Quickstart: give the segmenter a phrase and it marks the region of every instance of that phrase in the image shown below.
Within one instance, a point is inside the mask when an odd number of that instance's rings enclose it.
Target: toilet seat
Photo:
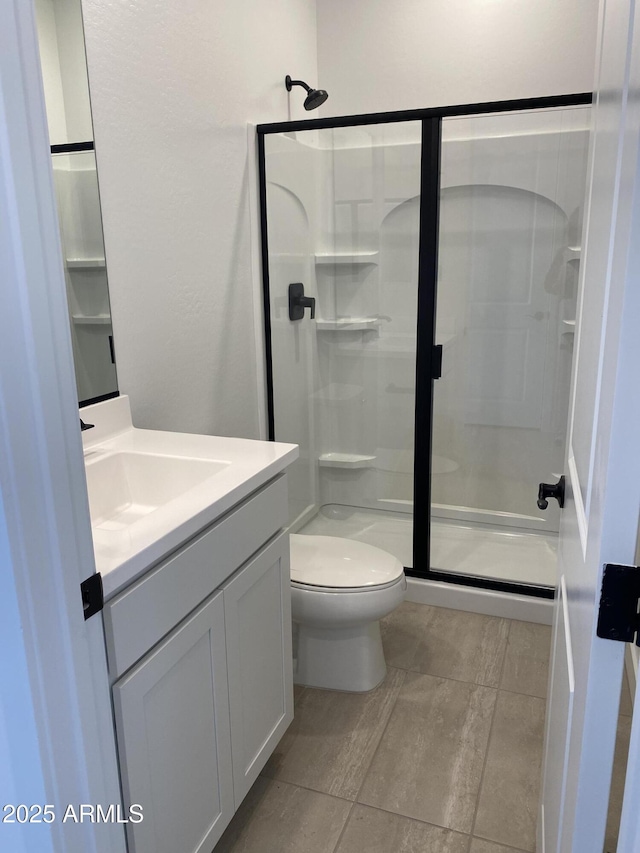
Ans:
[[[307,588],[336,593],[349,593],[382,589],[393,586],[404,578],[403,566],[397,558],[381,549],[358,541],[329,536],[291,534],[290,538],[291,554],[291,577],[292,585],[299,588]]]
[[[291,581],[291,588],[305,590],[311,592],[341,595],[352,594],[356,594],[389,589],[397,585],[406,586],[406,579],[403,577],[399,577],[395,581],[391,581],[385,584],[373,585],[366,587],[334,587],[314,585],[301,582]]]

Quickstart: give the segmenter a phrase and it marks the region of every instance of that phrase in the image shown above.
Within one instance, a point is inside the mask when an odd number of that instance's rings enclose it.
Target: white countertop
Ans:
[[[225,468],[128,526],[113,529],[99,523],[92,526],[96,569],[102,576],[105,599],[109,598],[200,531],[215,521],[253,492],[286,468],[298,455],[297,445],[245,439],[138,429],[132,426],[128,397],[123,396],[81,409],[80,414],[84,422],[96,425],[83,433],[85,463],[89,464],[114,453],[144,453],[225,462]]]

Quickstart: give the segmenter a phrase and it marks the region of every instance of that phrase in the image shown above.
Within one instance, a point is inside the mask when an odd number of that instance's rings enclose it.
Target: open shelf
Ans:
[[[66,261],[67,268],[72,269],[102,269],[106,268],[106,262],[104,257],[97,257],[95,258],[67,258]]]
[[[111,317],[109,314],[87,315],[73,314],[72,319],[75,324],[82,325],[107,325],[111,324]]]
[[[319,466],[324,467],[355,469],[370,467],[376,459],[376,455],[347,454],[349,453],[328,452],[320,455],[318,461]]]
[[[326,320],[320,319],[316,320],[316,328],[320,331],[358,331],[375,329],[381,322],[380,318],[376,317],[353,317],[351,318],[341,318],[333,320]]]
[[[378,251],[370,251],[368,252],[328,253],[315,253],[315,260],[316,265],[361,264],[373,264],[377,263]]]

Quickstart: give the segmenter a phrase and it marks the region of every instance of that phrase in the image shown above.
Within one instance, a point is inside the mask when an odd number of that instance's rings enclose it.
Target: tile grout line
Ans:
[[[390,815],[401,819],[410,821],[465,837],[472,838],[469,833],[431,821],[428,821],[418,817],[409,815],[389,809],[364,803],[334,794],[330,794],[325,791],[321,791],[304,785],[284,780],[263,776],[263,778],[273,783],[300,789],[315,794],[332,799],[338,799],[346,803],[350,803],[352,807],[357,805],[363,808],[368,809]],[[519,853],[525,852],[514,848]],[[349,816],[353,809],[349,809]],[[491,839],[481,839],[489,841]]]
[[[348,825],[350,820],[351,815],[356,804],[356,802],[352,800],[351,805],[346,818],[335,845],[331,852],[332,853],[336,853],[345,834]]]
[[[510,845],[499,842],[495,842],[490,839],[487,839],[481,836],[472,836],[472,842],[475,838],[475,840],[484,841],[488,843],[493,846],[497,846],[503,849],[509,853],[528,853],[525,851],[520,848],[515,848]]]
[[[524,697],[530,699],[536,699],[546,703],[548,697],[544,697],[534,694],[520,692],[499,687],[496,689],[501,693]]]
[[[501,684],[506,661],[509,639],[514,619],[505,619],[508,623],[508,628],[506,636],[500,670],[495,686],[437,675],[399,666],[394,667],[405,673],[405,682],[407,673],[418,674],[462,684],[494,690],[496,695],[488,738],[486,745],[482,771],[475,805],[471,831],[468,835],[467,853],[470,853],[477,814],[479,800],[493,727]],[[365,803],[361,805],[391,814],[405,819],[414,820],[429,826],[436,826],[446,831],[454,832],[461,835],[467,835],[458,830],[425,821],[389,810],[383,809]],[[356,804],[369,775],[373,762],[381,744],[391,719],[391,713],[382,734],[356,797]],[[399,692],[394,707],[399,698]]]
[[[417,823],[438,829],[471,839],[471,835],[464,831],[431,821],[378,806],[374,806],[370,804],[348,799],[340,796],[315,789],[299,784],[269,777],[262,777],[269,781],[291,787],[298,788],[325,797],[335,799],[339,799],[344,802],[350,803],[352,807],[357,805],[363,808],[382,813],[405,820]],[[515,848],[518,853],[526,853]],[[352,809],[349,809],[350,816]],[[480,839],[490,841],[490,839]]]
[[[406,669],[402,667],[395,666],[394,668],[406,673],[410,673],[416,675],[423,675],[434,678],[450,681],[457,683],[470,685],[476,687],[484,687],[499,690],[502,692],[546,700],[547,697],[540,696],[536,694],[523,692],[504,688],[499,683],[501,679],[505,660],[502,661],[500,675],[497,684],[487,684],[480,682],[466,680],[418,670]],[[627,717],[632,715],[623,715]]]
[[[387,671],[392,670],[396,671],[402,678],[396,697],[391,704],[388,718],[381,732],[371,758],[364,771],[363,781],[359,787],[355,795],[356,799],[352,800],[348,797],[314,788],[279,778],[274,775],[269,775],[266,771],[267,763],[259,775],[272,781],[277,782],[283,782],[297,786],[306,790],[343,800],[347,802],[356,802],[361,789],[368,772],[388,725],[406,678],[407,671],[398,667],[387,665]],[[317,690],[325,692],[349,692],[347,691],[332,691],[328,688],[323,688],[303,687],[304,691],[311,690]],[[294,708],[294,718],[295,716],[295,706]],[[374,691],[378,689],[374,687]]]
[[[299,783],[271,776],[260,774],[260,777],[276,784],[280,784],[292,786],[319,795],[341,800],[341,801],[353,804],[355,801],[350,799],[347,797],[310,787]]]
[[[362,781],[357,791],[353,800],[346,819],[332,853],[336,853],[340,845],[345,833],[353,811],[358,802],[358,798],[367,778],[372,764],[379,748],[392,716],[394,710],[399,698],[401,690],[406,679],[406,671],[396,667],[391,667],[402,674],[402,681],[398,689],[396,697],[390,709],[388,718],[379,738],[368,765],[365,770]]]
[[[509,623],[503,656],[497,681],[494,685],[485,681],[479,681],[453,677],[448,675],[422,670],[413,666],[405,666],[394,664],[393,668],[421,675],[427,675],[436,678],[441,678],[465,684],[470,684],[474,686],[481,686],[496,689],[502,689],[501,684],[505,665],[509,639],[513,623],[521,620],[516,620],[503,617],[492,617],[488,616],[484,618],[497,621],[501,621]],[[535,694],[522,693],[521,695],[528,695],[535,696]],[[419,605],[426,608],[431,607],[428,605]],[[519,691],[506,691],[508,692],[519,693]],[[440,608],[445,609],[451,610],[451,608]],[[453,610],[451,612],[461,612]]]
[[[330,853],[335,853],[339,845],[354,807],[359,805],[363,808],[382,813],[405,820],[451,833],[455,835],[466,837],[470,843],[476,838],[495,845],[499,843],[479,836],[474,836],[468,833],[431,821],[427,821],[420,818],[369,804],[347,799],[338,795],[332,794],[303,785],[270,777],[262,777],[271,782],[288,787],[304,790],[310,793],[333,799],[338,799],[346,803],[350,803],[350,808],[336,845]],[[527,853],[520,848],[516,848],[500,843],[505,849],[514,853]]]
[[[333,853],[338,850],[351,819],[354,807],[357,804],[369,809],[394,816],[404,820],[411,820],[427,826],[433,826],[468,838],[467,853],[469,853],[473,841],[481,790],[483,784],[490,743],[494,732],[498,697],[500,692],[511,693],[529,698],[543,698],[516,691],[503,690],[502,685],[506,663],[510,637],[514,620],[505,619],[508,623],[503,654],[497,679],[493,685],[435,674],[401,666],[388,666],[402,676],[397,694],[390,706],[388,718],[380,734],[370,759],[367,763],[362,780],[353,800],[347,797],[290,782],[286,783],[314,793],[332,797],[351,804],[343,826],[333,849]],[[383,742],[402,690],[406,685],[407,673],[417,676],[423,675],[445,681],[495,690],[496,696],[485,752],[473,817],[471,833],[469,834],[391,810],[359,802],[359,797],[371,773],[371,768]],[[273,782],[286,781],[269,776]],[[517,848],[508,848],[516,853],[523,853]],[[303,687],[301,694],[307,692],[308,688]]]
[[[441,830],[447,832],[464,837],[471,838],[469,833],[431,821],[428,821],[420,818],[377,806],[374,806],[367,803],[361,803],[356,801],[353,805],[358,805],[365,809],[369,809],[373,811],[379,812],[405,820]]]
[[[498,686],[496,692],[496,699],[494,705],[489,733],[486,745],[482,769],[477,794],[471,830],[471,838],[473,839],[475,831],[481,794],[484,780],[488,756],[494,728],[500,690],[507,656],[509,640],[513,623],[513,620],[509,620],[509,628],[507,634],[503,659],[498,680]]]
[[[507,690],[502,687],[506,670],[511,633],[517,620],[501,618],[508,623],[505,639],[502,660],[499,664],[495,686],[480,682],[465,680],[390,664],[387,669],[397,673],[398,683],[396,695],[389,703],[388,717],[375,741],[369,760],[363,762],[363,771],[362,780],[352,800],[349,796],[331,793],[265,774],[263,769],[260,775],[270,782],[304,790],[314,794],[340,800],[343,803],[348,804],[343,825],[340,829],[334,847],[325,853],[337,853],[348,830],[355,806],[359,805],[364,809],[371,809],[372,813],[385,814],[403,821],[409,821],[427,827],[432,827],[467,838],[466,846],[460,838],[461,849],[471,853],[475,838],[490,844],[498,844],[492,839],[475,835],[481,795],[486,774],[490,745],[496,732],[496,721],[498,701],[502,692],[524,698],[545,701],[544,697],[512,690]],[[393,810],[360,802],[359,798],[368,781],[372,776],[372,768],[378,753],[381,749],[402,691],[406,686],[408,672],[414,677],[426,676],[441,681],[450,681],[454,684],[463,684],[473,688],[489,689],[495,692],[495,700],[492,712],[473,812],[470,832],[465,832]],[[303,701],[303,697],[315,689],[300,685],[296,705]],[[527,853],[520,848],[503,845],[506,853]]]
[[[401,691],[405,685],[407,670],[398,670],[403,673],[403,678],[392,706],[386,723],[382,731],[375,749],[372,754],[370,761],[363,775],[363,778],[355,797],[354,803],[359,803],[358,799],[369,775],[372,766],[390,723],[394,711],[399,699]]]

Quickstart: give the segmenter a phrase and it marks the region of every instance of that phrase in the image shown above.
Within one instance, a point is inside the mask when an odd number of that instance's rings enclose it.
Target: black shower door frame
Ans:
[[[404,567],[407,576],[492,590],[553,599],[555,589],[523,583],[502,581],[438,570],[430,568],[431,514],[431,472],[434,383],[440,377],[441,351],[435,339],[436,321],[440,188],[441,133],[443,118],[588,105],[592,105],[592,92],[565,95],[487,102],[422,109],[321,118],[257,125],[257,136],[262,273],[263,287],[268,427],[268,439],[276,441],[275,428],[270,301],[265,146],[265,136],[280,133],[418,121],[422,122],[417,317],[413,517],[413,567]]]

